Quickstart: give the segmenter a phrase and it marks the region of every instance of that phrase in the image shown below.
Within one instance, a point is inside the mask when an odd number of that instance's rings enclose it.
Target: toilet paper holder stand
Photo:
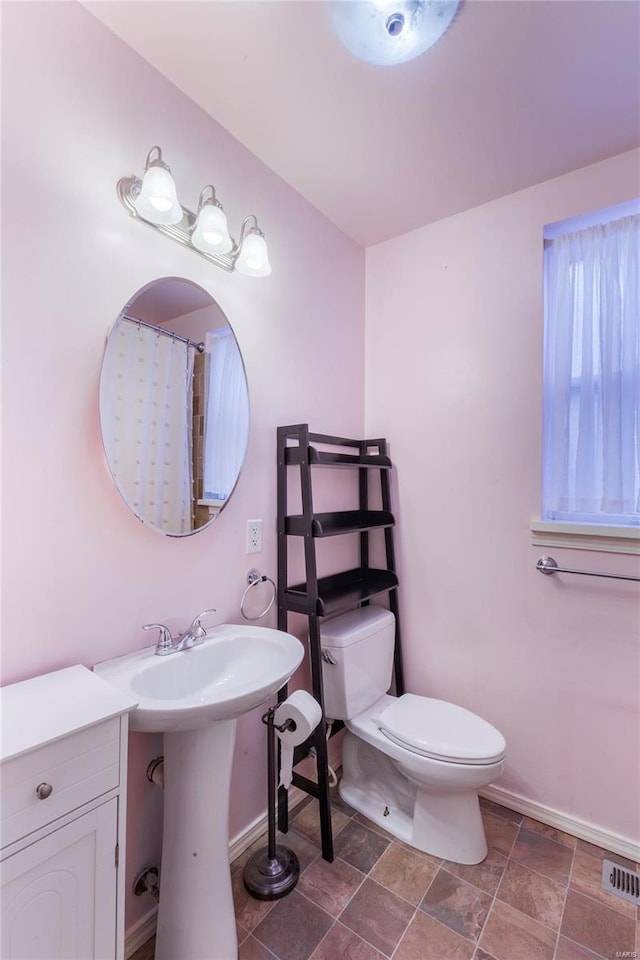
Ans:
[[[252,855],[245,866],[243,877],[245,887],[252,896],[264,900],[272,900],[280,898],[290,892],[296,886],[300,873],[300,868],[297,856],[290,848],[276,843],[276,730],[280,732],[295,730],[296,724],[292,718],[288,718],[281,724],[276,723],[274,717],[279,704],[275,704],[261,717],[262,721],[267,727],[267,778],[268,800],[268,845]]]

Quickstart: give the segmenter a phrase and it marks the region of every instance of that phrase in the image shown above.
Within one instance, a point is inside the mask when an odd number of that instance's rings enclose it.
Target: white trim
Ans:
[[[238,834],[230,841],[229,848],[229,860],[231,864],[234,861],[243,853],[261,836],[268,830],[268,816],[266,810],[265,813],[256,818],[252,823]],[[295,787],[289,788],[289,809],[290,813],[300,805],[303,800],[307,797],[306,793]]]
[[[144,916],[133,924],[127,932],[125,939],[125,960],[129,960],[129,958],[155,935],[157,922],[157,913],[158,907],[156,905]]]
[[[640,843],[554,809],[538,802],[533,801],[500,787],[490,786],[479,791],[480,795],[496,803],[516,811],[606,850],[616,853],[635,862],[640,862]]]
[[[640,528],[586,524],[579,524],[564,522],[531,520],[530,525],[532,536],[532,544],[542,546],[556,546],[565,548],[634,555],[640,555]]]
[[[157,920],[157,904],[143,917],[135,923],[127,930],[125,938],[125,960],[127,960],[150,939],[155,935]],[[229,862],[232,863],[266,832],[268,825],[268,815],[266,811],[234,837],[229,844]],[[292,813],[308,795],[294,786],[289,791],[289,809]]]

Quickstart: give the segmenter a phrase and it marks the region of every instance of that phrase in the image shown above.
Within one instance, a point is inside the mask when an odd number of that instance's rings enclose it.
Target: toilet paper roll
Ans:
[[[316,728],[322,717],[320,705],[309,693],[303,690],[296,690],[275,710],[274,719],[277,735],[281,742],[280,785],[288,789],[292,779],[292,775],[294,748],[305,741]],[[276,726],[282,726],[287,720],[294,721],[289,730],[279,731]]]

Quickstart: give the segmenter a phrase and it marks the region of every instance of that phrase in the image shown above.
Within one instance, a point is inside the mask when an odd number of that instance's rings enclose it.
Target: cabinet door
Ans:
[[[108,960],[116,955],[116,883],[115,848],[117,841],[117,798],[106,803],[46,836],[2,862],[2,913],[1,955],[4,960]]]

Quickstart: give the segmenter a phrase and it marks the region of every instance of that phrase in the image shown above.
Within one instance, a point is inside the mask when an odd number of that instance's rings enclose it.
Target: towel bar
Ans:
[[[628,575],[603,573],[559,567],[556,561],[551,557],[547,556],[543,556],[536,562],[536,569],[546,575],[551,575],[557,573],[565,573],[615,579],[640,582],[640,577]]]

